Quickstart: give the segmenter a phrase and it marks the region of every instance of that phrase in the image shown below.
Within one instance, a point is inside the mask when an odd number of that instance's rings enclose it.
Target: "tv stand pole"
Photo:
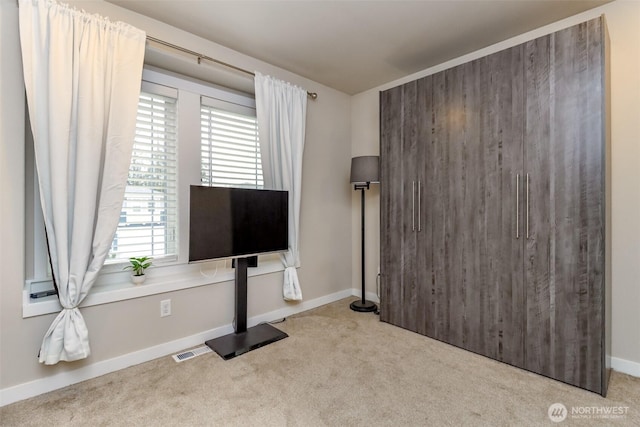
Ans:
[[[206,341],[205,344],[226,360],[230,359],[250,351],[288,337],[287,334],[266,323],[261,324],[247,329],[247,285],[248,279],[247,270],[249,262],[249,258],[236,258],[235,269],[235,316],[234,333]]]

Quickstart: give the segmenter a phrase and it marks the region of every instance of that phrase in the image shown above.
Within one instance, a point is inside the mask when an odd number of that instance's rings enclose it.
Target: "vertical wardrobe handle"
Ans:
[[[526,174],[526,239],[529,239],[529,174]]]
[[[418,180],[417,195],[418,193],[418,232],[422,231],[421,230],[421,182],[422,181]]]
[[[415,181],[412,181],[412,231],[415,231]]]
[[[516,239],[519,239],[519,174],[516,174]]]

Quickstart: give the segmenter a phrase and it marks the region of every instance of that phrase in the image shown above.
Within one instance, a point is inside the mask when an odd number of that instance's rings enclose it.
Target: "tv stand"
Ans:
[[[247,270],[249,263],[249,258],[237,258],[235,265],[235,323],[234,328],[235,332],[230,334],[206,341],[205,344],[213,350],[225,360],[230,359],[255,349],[259,348],[288,337],[287,334],[270,325],[265,323],[247,329],[247,283],[248,281]]]

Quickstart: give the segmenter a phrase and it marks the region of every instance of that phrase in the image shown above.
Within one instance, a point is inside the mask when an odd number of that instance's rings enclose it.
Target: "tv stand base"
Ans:
[[[247,283],[248,279],[247,268],[250,262],[250,258],[237,258],[235,265],[235,318],[234,333],[206,341],[205,344],[213,350],[225,360],[230,359],[255,349],[259,348],[288,337],[287,334],[268,324],[261,324],[247,329]]]
[[[288,337],[287,334],[268,324],[259,324],[259,325],[246,329],[246,331],[233,333],[207,341],[204,343],[225,360],[228,360],[253,350]]]

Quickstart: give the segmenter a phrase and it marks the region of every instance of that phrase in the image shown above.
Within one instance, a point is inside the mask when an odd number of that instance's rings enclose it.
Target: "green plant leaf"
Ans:
[[[130,265],[123,268],[123,270],[129,269],[133,270],[135,276],[139,276],[144,275],[145,270],[152,265],[152,258],[147,256],[142,257],[133,257],[129,258]]]

